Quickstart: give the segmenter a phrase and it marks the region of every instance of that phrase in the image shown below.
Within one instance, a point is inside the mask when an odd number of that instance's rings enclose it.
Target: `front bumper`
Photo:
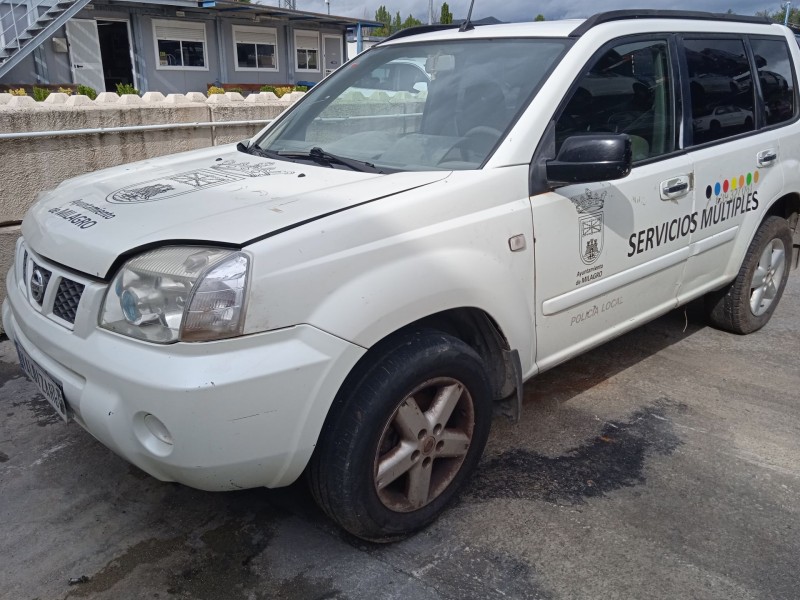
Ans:
[[[94,327],[71,331],[32,309],[11,268],[7,280],[8,296],[1,309],[5,332],[53,377],[62,383],[67,404],[76,421],[107,447],[159,480],[179,482],[202,490],[224,490],[288,485],[300,475],[310,457],[329,408],[346,375],[366,350],[306,324],[223,341],[162,346],[134,340]],[[151,413],[166,426],[174,442],[170,446],[152,434],[143,419]],[[80,309],[96,315],[103,294],[95,290]]]

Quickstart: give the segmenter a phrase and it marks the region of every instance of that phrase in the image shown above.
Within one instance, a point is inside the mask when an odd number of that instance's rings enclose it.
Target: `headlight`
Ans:
[[[128,336],[157,343],[170,343],[179,341],[208,341],[241,335],[244,322],[249,260],[244,253],[218,248],[180,247],[167,247],[145,253],[127,262],[112,281],[107,292],[100,322],[102,327]]]

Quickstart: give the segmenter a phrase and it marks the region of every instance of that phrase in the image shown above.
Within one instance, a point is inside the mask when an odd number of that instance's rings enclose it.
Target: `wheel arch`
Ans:
[[[476,351],[486,364],[492,387],[492,394],[495,401],[503,400],[513,396],[519,387],[521,393],[522,371],[519,354],[516,349],[511,347],[509,340],[496,319],[485,310],[474,307],[459,307],[441,311],[425,316],[407,324],[385,335],[379,340],[362,356],[342,383],[339,391],[346,388],[360,374],[364,365],[369,363],[374,355],[392,338],[414,330],[429,329],[448,334],[459,339]]]
[[[779,197],[767,208],[761,222],[762,223],[771,216],[777,216],[786,219],[793,234],[793,246],[794,250],[791,262],[792,268],[797,268],[800,261],[800,193],[792,192]]]

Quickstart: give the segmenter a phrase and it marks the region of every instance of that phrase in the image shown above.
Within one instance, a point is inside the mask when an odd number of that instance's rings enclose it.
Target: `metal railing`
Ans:
[[[263,126],[272,122],[273,118],[268,120],[250,120],[207,122],[177,123],[110,127],[92,128],[65,130],[36,131],[28,132],[0,133],[0,141],[4,140],[89,135],[96,135],[133,132],[199,128],[210,128],[223,127],[257,125]]]
[[[13,31],[13,37],[11,38],[14,42],[18,41],[20,34],[25,32],[34,23],[41,17],[38,12],[38,8],[46,4],[48,11],[55,5],[48,0],[40,0],[31,5],[31,8],[22,16],[18,17],[15,8],[27,6],[27,2],[20,0],[16,2],[13,0],[8,0],[0,3],[0,7],[5,6],[10,6],[10,11],[8,14],[11,20],[11,24],[4,28],[0,33],[0,39],[3,43],[3,48],[7,48],[10,46],[8,34]],[[17,21],[25,25],[20,33]]]

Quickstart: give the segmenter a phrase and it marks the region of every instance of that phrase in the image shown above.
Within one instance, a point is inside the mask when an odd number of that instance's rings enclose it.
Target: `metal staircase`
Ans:
[[[15,66],[39,46],[53,35],[92,0],[63,0],[52,4],[52,0],[35,0],[31,6],[20,2],[0,2],[0,7],[10,7],[11,11],[9,17],[11,24],[4,27],[0,39],[3,43],[0,47],[0,80]],[[24,16],[16,16],[13,11],[15,6],[20,7],[31,7]],[[39,10],[47,8],[41,15]]]

